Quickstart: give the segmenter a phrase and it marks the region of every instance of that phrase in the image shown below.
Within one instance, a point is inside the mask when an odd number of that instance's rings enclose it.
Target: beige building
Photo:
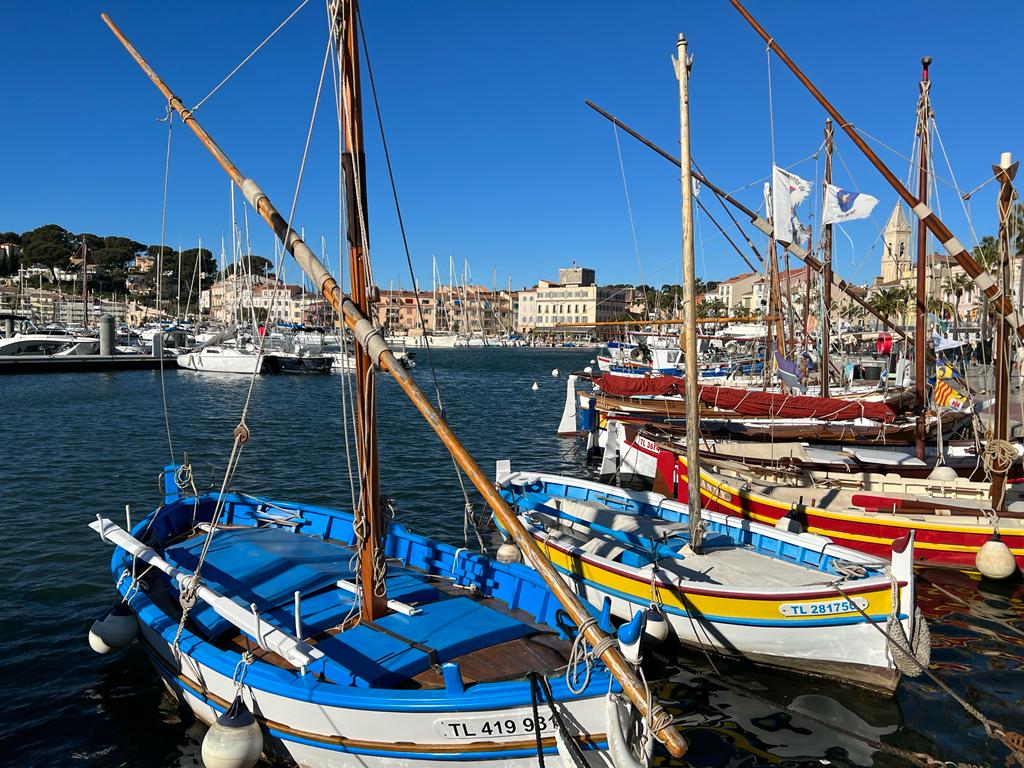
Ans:
[[[596,286],[596,275],[593,269],[574,267],[560,270],[560,282],[541,280],[535,288],[521,293],[516,328],[523,333],[555,328],[568,323],[591,324],[610,321],[625,314],[627,306],[632,302],[632,291],[621,287]],[[585,326],[577,330],[586,330]]]
[[[376,307],[376,320],[393,334],[410,333],[422,333],[423,328],[432,333],[452,331],[466,334],[503,335],[512,332],[519,294],[505,290],[496,291],[478,285],[462,286],[441,286],[431,293],[420,291],[418,297],[414,291],[388,290],[380,292],[380,300]]]
[[[273,278],[235,274],[218,281],[202,292],[200,302],[201,313],[209,315],[210,319],[226,322],[251,320],[254,312],[258,320],[270,319],[274,321],[300,324],[314,321],[313,317],[320,318],[323,314],[322,302],[316,294],[305,293],[300,286],[287,284]]]
[[[715,294],[726,306],[730,310],[741,308],[749,314],[753,309],[753,287],[763,279],[761,275],[755,272],[746,272],[719,283]]]
[[[906,273],[910,271],[913,260],[911,256],[911,227],[906,215],[902,203],[897,203],[892,212],[883,231],[883,252],[881,264],[881,283],[890,283],[903,279]]]

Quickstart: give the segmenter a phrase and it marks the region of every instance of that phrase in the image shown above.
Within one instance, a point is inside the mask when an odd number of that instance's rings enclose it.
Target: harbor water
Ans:
[[[110,551],[86,525],[99,514],[121,522],[128,504],[136,521],[158,503],[158,476],[163,466],[187,452],[200,486],[211,485],[221,477],[249,385],[249,377],[166,370],[164,377],[169,443],[158,371],[10,376],[0,380],[3,414],[0,489],[6,508],[0,540],[0,697],[0,764],[15,766],[198,766],[202,729],[167,696],[138,644],[108,658],[92,654],[85,639],[91,621],[112,602]],[[906,762],[879,744],[962,763],[1003,766],[1007,751],[989,740],[981,726],[929,680],[905,678],[891,700],[830,682],[708,658],[698,650],[653,663],[668,676],[656,689],[692,744],[685,763],[694,766],[898,766]],[[432,352],[445,416],[487,474],[496,460],[510,458],[513,468],[590,475],[578,442],[554,435],[565,397],[565,373],[589,365],[593,350],[455,349]],[[1024,733],[1024,589],[1019,581],[992,585],[964,575],[929,571],[919,580],[919,600],[932,629],[932,668],[961,696],[1008,730]],[[251,433],[232,487],[246,492],[347,508],[350,496],[343,415],[343,379],[332,377],[260,377],[254,383],[247,422]],[[382,376],[378,388],[382,492],[394,500],[396,519],[415,530],[460,545],[464,542],[464,497],[449,455],[391,381]],[[412,375],[433,400],[436,382],[423,349]],[[478,495],[469,494],[477,514],[482,510]],[[656,762],[673,764],[663,753]]]

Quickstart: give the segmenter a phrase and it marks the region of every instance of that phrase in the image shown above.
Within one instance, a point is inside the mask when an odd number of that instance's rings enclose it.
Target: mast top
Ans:
[[[924,81],[929,81],[929,68],[933,60],[931,56],[925,56],[921,58],[922,70],[922,75],[921,79]]]

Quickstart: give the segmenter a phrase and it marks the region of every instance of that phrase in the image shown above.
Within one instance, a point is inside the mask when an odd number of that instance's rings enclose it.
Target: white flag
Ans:
[[[773,165],[772,204],[774,232],[775,239],[784,243],[795,243],[803,246],[807,240],[808,228],[801,224],[795,213],[795,208],[806,199],[812,187],[809,182],[791,173]]]
[[[851,192],[827,183],[824,197],[823,216],[822,226],[831,224],[866,218],[870,215],[878,200],[872,196],[866,194]]]

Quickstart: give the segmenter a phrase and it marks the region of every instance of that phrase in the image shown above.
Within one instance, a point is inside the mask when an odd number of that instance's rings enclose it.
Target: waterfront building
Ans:
[[[513,330],[519,293],[506,290],[493,290],[479,285],[459,286],[443,285],[430,292],[406,290],[386,290],[380,292],[380,299],[375,308],[377,321],[387,328],[389,334],[421,334],[424,327],[428,333],[453,332],[491,336],[506,335]]]
[[[591,324],[624,318],[626,309],[633,301],[633,290],[624,286],[600,286],[596,284],[596,273],[592,268],[574,267],[559,270],[559,282],[540,280],[532,290],[521,292],[516,327],[521,333],[534,333],[553,330],[564,324],[579,323],[584,325],[564,329],[576,333],[594,332],[597,326]]]

